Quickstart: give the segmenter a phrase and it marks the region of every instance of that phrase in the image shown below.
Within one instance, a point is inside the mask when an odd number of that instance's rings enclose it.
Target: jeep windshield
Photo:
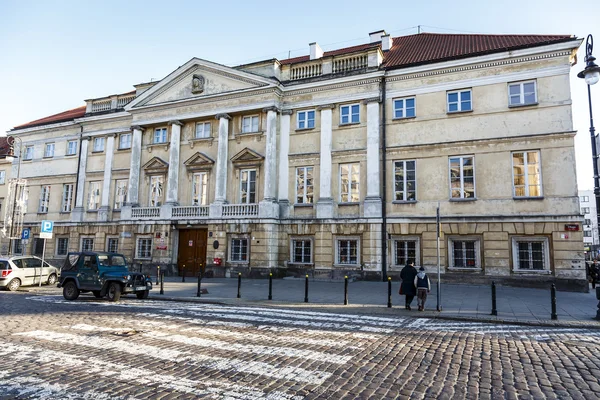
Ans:
[[[125,260],[124,257],[117,255],[98,255],[98,259],[99,263],[101,266],[112,267],[116,266],[121,267],[126,267],[127,265]]]

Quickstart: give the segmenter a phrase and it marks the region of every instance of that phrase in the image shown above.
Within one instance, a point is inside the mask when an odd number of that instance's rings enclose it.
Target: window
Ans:
[[[454,199],[475,199],[474,161],[474,156],[460,156],[458,157],[452,157],[449,159],[450,165],[450,176],[451,198]]]
[[[13,239],[13,254],[23,254],[23,247],[22,240],[20,239]]]
[[[4,170],[3,170],[1,171],[0,172],[0,184],[5,184],[5,176],[6,174]]]
[[[338,238],[336,241],[336,264],[343,265],[359,265],[359,240],[356,238]]]
[[[240,202],[243,204],[251,204],[256,203],[256,170],[240,170]]]
[[[162,205],[162,201],[164,188],[164,176],[150,176],[150,186],[149,207],[158,207]]]
[[[360,107],[357,103],[353,105],[346,105],[340,107],[340,124],[360,123]]]
[[[207,138],[211,137],[211,126],[210,122],[204,122],[202,123],[197,123],[196,126],[195,134],[195,138]]]
[[[105,138],[103,137],[95,137],[93,143],[93,152],[103,152],[104,150]]]
[[[64,238],[57,238],[56,243],[56,255],[59,256],[66,256],[68,253],[68,238],[62,237]]]
[[[585,237],[592,237],[592,231],[590,230],[584,230],[583,235]]]
[[[78,142],[76,141],[68,141],[67,144],[67,150],[66,155],[76,155],[77,153],[77,146]]]
[[[231,238],[230,262],[248,262],[249,249],[248,242],[248,238]]]
[[[583,202],[589,202],[589,196],[580,196],[580,201]]]
[[[313,189],[313,167],[297,167],[296,170],[296,204],[311,204],[314,202]]]
[[[309,238],[292,238],[291,255],[291,262],[299,264],[308,264],[312,263],[312,240]]]
[[[148,237],[138,237],[136,244],[136,259],[152,259],[152,238]]]
[[[4,199],[2,196],[0,199],[0,216],[3,214],[1,214],[2,212],[4,203]]]
[[[394,100],[394,119],[403,118],[407,118],[416,117],[415,97],[399,99]]]
[[[471,90],[464,90],[462,91],[455,91],[447,93],[447,112],[451,113],[453,112],[457,112],[472,111]]]
[[[207,179],[208,175],[205,171],[200,173],[195,173],[193,177],[192,200],[192,205],[196,206],[203,205],[207,205],[207,193],[208,195],[207,186]]]
[[[582,215],[583,214],[590,214],[590,208],[588,207],[585,207],[581,208]]]
[[[34,238],[33,241],[33,246],[32,253],[33,255],[41,257],[43,255],[45,239],[39,238]],[[23,259],[26,264],[28,268],[33,268],[38,267],[41,265],[41,261],[36,259],[32,259],[31,258],[27,259]]]
[[[128,181],[126,178],[122,180],[116,180],[115,185],[115,198],[114,209],[119,210],[123,207],[126,201]]]
[[[130,149],[131,147],[131,134],[129,133],[124,133],[119,136],[119,149]]]
[[[301,111],[297,112],[297,129],[305,129],[314,128],[315,126],[315,113],[314,109],[309,111]]]
[[[540,155],[539,151],[528,151],[526,152],[516,152],[512,154],[513,158],[513,188],[515,197],[538,197],[542,196],[541,185]]]
[[[544,237],[513,237],[512,241],[513,249],[513,267],[515,271],[549,271],[549,256],[548,239]]]
[[[114,253],[118,252],[118,238],[108,238],[107,241],[107,252],[111,252]]]
[[[346,164],[340,165],[340,201],[343,203],[359,202],[360,164],[356,163],[357,164]]]
[[[74,185],[75,184],[64,184],[63,187],[61,207],[61,212],[71,212],[73,203]]]
[[[81,241],[81,250],[82,252],[89,251],[93,251],[94,247],[94,238],[82,238]]]
[[[166,143],[167,141],[167,128],[156,128],[154,132],[153,143],[155,144]]]
[[[529,105],[537,103],[536,86],[536,81],[527,81],[529,82],[512,83],[508,85],[509,102],[509,106]]]
[[[259,118],[258,116],[248,116],[242,118],[242,133],[245,133],[258,132],[258,128]]]
[[[591,225],[591,219],[585,219],[584,224],[585,225]]]
[[[54,156],[55,144],[53,143],[47,143],[45,146],[44,157],[52,157]]]
[[[459,239],[449,239],[450,244],[449,248],[450,268],[480,269],[480,260],[479,249],[480,243],[478,239],[470,238]]]
[[[416,201],[416,160],[411,160],[409,161],[396,161],[394,164],[394,183],[395,201]]]
[[[419,237],[403,237],[398,239],[394,240],[394,265],[399,266],[405,266],[409,261],[413,261],[415,265],[419,265],[420,261],[420,252]]]
[[[24,160],[31,160],[33,159],[34,147],[32,146],[27,146],[25,147]]]
[[[48,211],[50,192],[50,185],[43,185],[42,187],[41,185],[40,199],[38,211],[38,213],[47,213]]]
[[[88,191],[89,189],[88,198],[88,210],[97,210],[100,205],[100,195],[101,181],[96,181],[91,183],[90,181]]]

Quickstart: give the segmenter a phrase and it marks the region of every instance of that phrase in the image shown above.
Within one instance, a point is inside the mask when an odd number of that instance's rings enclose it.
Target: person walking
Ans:
[[[599,275],[600,271],[600,268],[598,264],[598,259],[594,259],[593,263],[590,266],[590,278],[592,286],[592,289],[595,289],[596,285],[598,282]]]
[[[417,290],[417,302],[419,311],[424,311],[424,308],[427,297],[427,295],[430,291],[431,286],[429,278],[425,272],[425,268],[421,266],[414,280],[414,284]]]
[[[402,281],[400,290],[402,294],[406,296],[405,305],[406,310],[411,310],[411,304],[416,294],[416,290],[414,282],[415,278],[417,275],[417,271],[412,261],[407,261],[406,266],[401,270],[400,277]]]

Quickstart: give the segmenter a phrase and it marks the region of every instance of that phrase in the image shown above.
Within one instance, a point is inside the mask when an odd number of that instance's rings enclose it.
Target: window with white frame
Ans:
[[[584,221],[584,225],[591,225],[591,219],[585,219]]]
[[[152,237],[138,237],[136,241],[136,259],[152,259],[152,241],[153,241]]]
[[[106,248],[107,252],[117,253],[118,251],[118,238],[114,237],[107,239],[107,244]]]
[[[451,198],[454,199],[475,199],[474,156],[459,156],[457,157],[450,157],[449,159]]]
[[[580,196],[580,201],[583,202],[587,202],[585,203],[589,202],[589,196]]]
[[[195,138],[198,139],[203,138],[207,138],[211,137],[211,123],[209,122],[199,122],[201,123],[196,123],[195,132]]]
[[[394,201],[416,201],[416,160],[407,160],[405,161],[396,161],[394,164],[394,192],[395,194]]]
[[[585,237],[592,237],[592,231],[590,230],[584,230],[583,235]]]
[[[67,148],[66,155],[70,156],[71,155],[76,155],[77,153],[77,147],[78,143],[75,139],[74,141],[68,141],[67,144]]]
[[[123,207],[126,201],[128,185],[128,179],[121,179],[115,181],[115,194],[114,209],[119,210]]]
[[[231,238],[230,243],[229,262],[248,262],[249,258],[249,242],[248,238]]]
[[[194,173],[192,181],[192,205],[196,206],[208,204],[207,200],[208,188],[207,190],[208,178],[208,172],[197,172],[199,173]]]
[[[309,110],[305,111],[301,111],[297,112],[297,129],[305,129],[314,128],[315,126],[315,115],[316,115],[314,110]]]
[[[509,83],[508,87],[509,101],[509,106],[528,105],[537,104],[536,81],[528,81],[526,82]]]
[[[119,149],[130,149],[131,147],[131,142],[132,138],[131,133],[124,133],[120,135],[119,136]]]
[[[64,184],[63,186],[61,206],[61,212],[71,212],[73,203],[74,189],[74,184],[70,183],[72,184]]]
[[[3,169],[1,172],[0,170],[0,184],[5,184],[5,179],[6,173]]]
[[[81,241],[81,251],[84,252],[89,252],[94,250],[94,238],[82,238]]]
[[[585,207],[581,208],[582,215],[583,214],[590,214],[590,208],[588,207]]]
[[[513,172],[513,195],[516,197],[538,197],[542,196],[540,155],[539,151],[527,151],[523,152],[512,152]]]
[[[256,169],[245,169],[240,171],[240,203],[245,204],[251,204],[256,203]]]
[[[449,250],[450,268],[481,269],[480,254],[480,240],[477,238],[471,238],[468,237],[464,238],[449,238]]]
[[[394,256],[393,260],[395,266],[403,266],[407,265],[409,261],[411,261],[418,265],[420,264],[420,246],[419,237],[410,237],[399,237],[394,239]]]
[[[45,146],[44,157],[52,157],[54,156],[55,144],[56,143],[46,143]]]
[[[66,237],[60,237],[56,239],[56,255],[59,256],[66,256],[68,253],[68,240],[70,240]]]
[[[447,92],[447,112],[457,112],[472,111],[471,89],[467,90],[464,90]]]
[[[340,165],[340,202],[345,203],[350,203],[359,202],[360,196],[360,163],[355,163],[353,164],[344,164]]]
[[[313,167],[296,167],[296,204],[312,204],[314,200],[313,189]]]
[[[394,119],[407,118],[411,118],[416,116],[416,110],[415,97],[410,97],[408,98],[396,99],[393,101],[394,105]]]
[[[97,210],[100,206],[100,201],[101,181],[94,181],[89,183],[88,190],[88,210]]]
[[[167,141],[167,128],[156,128],[154,132],[153,141],[154,144],[159,144],[168,142]]]
[[[358,123],[360,122],[360,104],[354,104],[352,105],[348,105],[340,106],[340,123],[341,125],[345,124]]]
[[[352,265],[356,266],[359,265],[360,256],[359,243],[359,238],[336,238],[336,264],[343,265]]]
[[[34,146],[26,146],[25,149],[24,156],[24,160],[32,160],[33,158],[34,150]]]
[[[41,186],[40,199],[39,204],[38,213],[47,213],[48,211],[50,196],[50,185],[43,185]]]
[[[164,188],[164,176],[160,175],[150,176],[150,184],[149,207],[158,207],[162,205]]]
[[[93,141],[93,152],[103,152],[105,148],[105,138],[103,137],[95,137]]]
[[[291,238],[291,262],[297,264],[312,264],[312,241],[310,238],[302,237],[296,238]]]
[[[242,118],[242,128],[241,132],[243,133],[247,133],[258,132],[259,128],[259,117],[257,116],[246,116]]]
[[[548,238],[544,237],[512,237],[513,255],[513,267],[515,271],[549,271],[549,253]]]

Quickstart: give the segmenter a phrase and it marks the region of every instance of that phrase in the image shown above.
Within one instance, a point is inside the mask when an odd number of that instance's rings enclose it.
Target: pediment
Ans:
[[[276,85],[274,80],[262,77],[221,65],[209,62],[205,60],[194,58],[174,71],[160,82],[145,92],[125,107],[126,110],[134,109],[138,107],[161,104],[222,94]]]
[[[169,163],[165,161],[158,157],[154,157],[150,160],[142,167],[146,173],[146,174],[157,173],[166,173],[168,170]]]
[[[214,160],[213,160],[208,156],[200,152],[196,152],[194,155],[184,162],[184,164],[189,171],[200,170],[210,168],[214,164]]]
[[[248,148],[245,148],[239,152],[231,158],[231,162],[235,164],[236,163],[258,163],[263,161],[264,157],[258,153]]]

